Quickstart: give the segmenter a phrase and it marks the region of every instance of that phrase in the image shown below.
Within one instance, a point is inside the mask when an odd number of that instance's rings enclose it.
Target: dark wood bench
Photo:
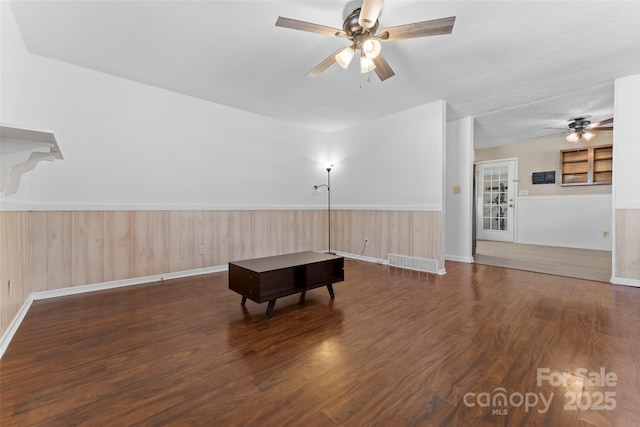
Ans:
[[[332,284],[344,280],[344,257],[308,251],[282,255],[238,261],[229,262],[229,288],[242,296],[242,306],[249,299],[257,303],[268,302],[266,318],[270,318],[277,298],[300,293],[300,303],[304,303],[305,291],[326,285],[331,298],[335,297]]]

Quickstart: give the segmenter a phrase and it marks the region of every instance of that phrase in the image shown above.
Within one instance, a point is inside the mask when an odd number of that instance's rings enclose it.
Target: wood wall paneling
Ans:
[[[133,212],[132,225],[132,239],[131,243],[133,258],[133,277],[141,277],[154,274],[154,267],[156,264],[154,257],[157,253],[161,253],[166,245],[159,241],[157,246],[155,245],[156,241],[156,229],[154,219],[154,212],[150,211],[138,211]],[[168,242],[166,246],[168,249]]]
[[[46,289],[56,289],[73,285],[73,221],[72,212],[52,211],[46,213],[46,239],[43,243],[46,247]]]
[[[327,210],[235,210],[231,211],[80,211],[2,212],[2,269],[0,280],[2,313],[1,324],[3,333],[31,292],[163,274],[226,264],[230,261],[308,250],[327,250]],[[383,259],[389,252],[432,259],[440,259],[440,212],[354,210],[333,210],[331,250]],[[369,239],[369,245],[363,248],[364,239]],[[11,294],[7,284],[11,279]],[[204,246],[204,254],[199,253]]]
[[[30,212],[31,232],[30,240],[31,254],[30,264],[31,276],[31,292],[45,291],[47,283],[47,270],[46,266],[47,248],[47,233],[46,224],[47,212]]]
[[[616,212],[616,232],[615,275],[618,277],[636,280],[640,280],[640,210],[636,209],[618,209]]]
[[[121,280],[133,277],[133,256],[132,233],[132,212],[128,211],[105,211],[104,216],[104,277],[105,281]]]
[[[104,253],[105,249],[104,232],[104,212],[100,211],[77,211],[71,213],[72,230],[71,231],[72,253],[72,282],[73,286],[100,283],[104,282]]]
[[[31,228],[29,212],[0,212],[0,325],[3,335],[6,330],[32,291],[31,286]]]

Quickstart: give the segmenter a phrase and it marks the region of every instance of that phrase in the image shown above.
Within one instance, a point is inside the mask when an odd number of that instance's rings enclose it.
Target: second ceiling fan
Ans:
[[[337,50],[306,74],[309,77],[317,77],[334,63],[338,63],[342,68],[347,68],[355,55],[359,51],[361,72],[366,73],[373,70],[383,82],[395,74],[381,53],[381,43],[390,41],[438,35],[451,34],[455,20],[455,16],[446,18],[419,22],[386,28],[376,34],[379,24],[378,20],[384,0],[363,0],[362,6],[351,13],[345,20],[341,29],[278,16],[276,26],[321,34],[327,36],[344,38],[351,41],[351,45]]]
[[[577,143],[582,139],[589,141],[595,136],[594,132],[605,131],[613,131],[613,118],[610,118],[593,123],[589,120],[592,116],[586,115],[569,120],[568,128],[545,128],[548,129],[563,130],[563,133],[567,133],[566,140],[572,143]]]

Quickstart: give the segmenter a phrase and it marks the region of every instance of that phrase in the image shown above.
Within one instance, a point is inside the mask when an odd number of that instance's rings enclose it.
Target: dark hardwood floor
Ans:
[[[640,289],[489,266],[447,262],[447,275],[441,277],[352,260],[345,260],[345,281],[334,286],[336,298],[331,301],[325,288],[307,292],[305,305],[298,305],[298,295],[277,300],[272,319],[264,320],[266,304],[240,306],[241,297],[227,288],[227,273],[222,273],[35,302],[0,362],[0,425],[7,426],[130,425],[259,426],[369,425],[392,426],[640,426]],[[603,372],[617,374],[615,384],[600,386],[592,377]],[[538,386],[538,369],[546,369],[553,381],[566,377],[566,385],[543,379]],[[570,400],[581,391],[577,403]]]

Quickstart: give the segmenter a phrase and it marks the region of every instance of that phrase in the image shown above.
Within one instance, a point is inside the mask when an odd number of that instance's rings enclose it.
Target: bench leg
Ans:
[[[333,284],[328,284],[327,287],[328,291],[330,295],[331,299],[333,299],[335,298],[334,291],[332,285]]]
[[[246,302],[247,298],[248,297],[244,296],[242,298],[241,305],[244,306]]]
[[[275,299],[268,301],[268,305],[266,314],[266,318],[269,319],[271,317],[273,309],[275,305],[276,300]]]
[[[302,291],[300,296],[299,303],[300,305],[304,304],[305,300],[306,291]]]

